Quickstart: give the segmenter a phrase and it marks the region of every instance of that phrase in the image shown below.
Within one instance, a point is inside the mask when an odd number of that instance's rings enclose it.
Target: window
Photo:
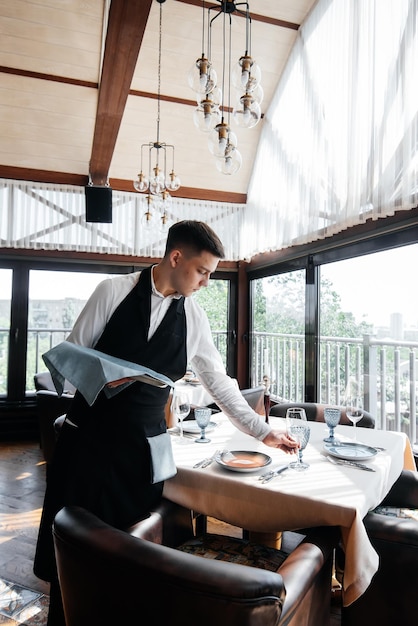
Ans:
[[[212,278],[209,282],[208,287],[200,289],[194,296],[199,304],[205,311],[208,317],[214,342],[222,357],[225,367],[227,366],[228,338],[229,297],[229,289],[230,281]]]
[[[416,426],[418,379],[418,293],[411,278],[418,258],[418,244],[416,244],[323,265],[321,269],[320,294],[320,326],[321,398],[323,402],[341,404],[344,400],[345,388],[350,378],[356,380],[367,402],[367,408],[376,418],[380,428],[407,432],[413,442],[416,438]]]
[[[251,385],[259,385],[265,376],[269,377],[271,385],[270,390],[274,396],[290,401],[302,401],[304,397],[305,326],[305,270],[297,270],[262,278],[251,281],[252,315],[251,359]]]
[[[0,296],[0,395],[5,394],[7,390],[7,375],[8,367],[9,345],[10,320],[11,310],[12,273],[12,269],[0,269],[0,283],[1,287]]]
[[[29,277],[29,300],[28,323],[26,384],[26,391],[34,390],[33,375],[39,371],[45,371],[46,367],[42,360],[42,354],[65,339],[71,330],[78,315],[81,311],[85,303],[99,282],[107,278],[110,274],[53,271],[41,270],[31,270]]]

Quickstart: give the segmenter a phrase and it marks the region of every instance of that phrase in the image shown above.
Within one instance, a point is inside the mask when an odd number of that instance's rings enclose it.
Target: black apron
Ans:
[[[79,505],[92,512],[104,521],[118,528],[126,528],[145,515],[161,499],[163,483],[151,484],[151,458],[147,438],[166,431],[165,410],[170,388],[159,388],[145,383],[135,382],[109,400],[102,391],[91,408],[80,394],[76,393],[68,417],[78,428],[65,424],[57,442],[54,458],[48,471],[47,485],[34,565],[35,575],[49,581],[55,572],[51,527],[56,513],[65,505]],[[187,365],[186,342],[187,336],[184,298],[174,299],[160,325],[148,342],[151,305],[151,267],[141,272],[138,283],[116,309],[94,348],[111,355],[144,365],[176,380],[184,375]]]

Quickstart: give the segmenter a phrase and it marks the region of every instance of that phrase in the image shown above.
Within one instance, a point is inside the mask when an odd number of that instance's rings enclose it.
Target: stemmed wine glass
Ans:
[[[189,415],[191,409],[190,402],[190,398],[187,392],[183,390],[175,389],[173,394],[173,398],[171,408],[176,417],[179,424],[180,436],[178,442],[179,443],[183,444],[187,443],[183,433],[183,419]]]
[[[201,430],[201,437],[195,440],[196,443],[207,443],[211,441],[210,439],[205,436],[205,431],[210,421],[211,413],[211,409],[207,408],[195,408],[194,412],[195,418],[197,424]]]
[[[362,397],[358,395],[351,396],[347,396],[346,401],[346,414],[352,423],[354,432],[354,440],[357,441],[356,426],[357,422],[363,417],[363,404]]]
[[[324,442],[331,443],[333,444],[338,442],[334,435],[334,430],[336,426],[337,426],[339,422],[341,417],[341,413],[340,409],[328,407],[324,409],[324,419],[326,424],[329,429],[329,436],[323,439]]]
[[[297,453],[297,460],[289,464],[289,467],[298,471],[306,470],[310,465],[302,460],[303,451],[307,446],[310,436],[310,430],[305,411],[303,408],[292,407],[287,410],[286,415],[286,422],[287,434],[292,438],[298,442],[299,446]]]

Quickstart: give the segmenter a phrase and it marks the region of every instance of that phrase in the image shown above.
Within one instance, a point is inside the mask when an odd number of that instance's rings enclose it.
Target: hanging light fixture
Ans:
[[[179,190],[181,183],[175,172],[174,163],[174,156],[175,150],[173,145],[160,141],[160,106],[161,84],[161,62],[162,40],[162,5],[166,0],[155,0],[160,4],[159,17],[159,39],[158,72],[157,115],[156,141],[141,144],[141,164],[138,178],[133,181],[134,188],[141,193],[147,193],[146,200],[146,211],[143,217],[143,225],[150,227],[153,220],[153,214],[151,210],[151,205],[160,209],[162,213],[160,226],[163,230],[168,228],[168,200],[170,196],[169,192]],[[144,157],[144,148],[148,153],[148,166],[146,174],[143,169]],[[167,154],[171,152],[171,171],[167,176]]]
[[[198,106],[194,113],[194,123],[198,129],[209,134],[208,141],[209,151],[214,155],[216,167],[223,173],[231,175],[238,171],[242,163],[242,158],[237,148],[237,138],[230,126],[231,111],[234,120],[240,127],[251,128],[257,124],[261,118],[260,104],[263,98],[263,91],[260,84],[261,74],[260,68],[251,56],[251,18],[248,2],[233,2],[225,0],[215,0],[218,4],[209,6],[207,10],[207,24],[205,24],[205,1],[202,0],[202,54],[193,64],[188,77],[189,86],[197,93]],[[211,60],[212,27],[219,15],[223,15],[222,88],[217,87],[217,76]],[[232,16],[235,13],[244,17],[246,24],[245,51],[233,69],[231,66],[232,30]],[[237,91],[236,104],[232,110],[231,104],[231,82]],[[229,19],[229,30],[228,28],[227,15]],[[204,51],[207,44],[207,53]]]

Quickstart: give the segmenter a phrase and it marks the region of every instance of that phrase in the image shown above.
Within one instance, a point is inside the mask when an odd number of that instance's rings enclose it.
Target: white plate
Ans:
[[[200,428],[195,420],[187,420],[183,422],[183,431],[187,433],[198,434],[202,433]],[[217,424],[212,421],[211,420],[205,430],[208,432],[212,431],[216,426]]]
[[[254,472],[270,464],[272,460],[270,456],[260,452],[246,451],[225,451],[216,457],[216,461],[223,467],[229,470],[240,472]]]
[[[346,460],[367,460],[372,458],[379,452],[374,448],[360,443],[350,442],[337,444],[326,444],[325,447],[326,451],[332,456],[338,458]]]

